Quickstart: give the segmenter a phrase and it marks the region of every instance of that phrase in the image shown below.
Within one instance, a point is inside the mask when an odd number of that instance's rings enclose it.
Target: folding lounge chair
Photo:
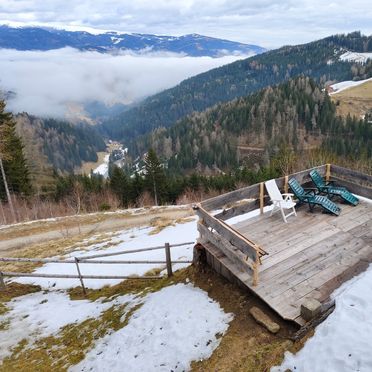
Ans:
[[[311,178],[318,190],[322,193],[326,193],[329,198],[336,196],[340,197],[345,201],[355,206],[359,203],[359,199],[357,198],[344,187],[338,187],[331,184],[334,182],[325,182],[321,176],[316,170],[312,170],[309,174]]]
[[[334,214],[338,216],[341,212],[341,208],[339,207],[325,196],[317,195],[313,189],[307,190],[302,187],[294,177],[288,181],[289,185],[296,197],[299,199],[300,203],[307,203],[311,212],[313,212],[314,206],[317,205],[321,206],[324,210],[330,213]]]
[[[289,193],[281,194],[281,193],[274,179],[265,182],[266,188],[271,200],[273,207],[270,216],[272,216],[274,212],[280,210],[283,219],[286,224],[287,222],[287,217],[293,215],[297,216],[295,209],[295,203],[292,198],[293,194],[287,194]],[[288,209],[293,211],[287,214],[283,211]]]

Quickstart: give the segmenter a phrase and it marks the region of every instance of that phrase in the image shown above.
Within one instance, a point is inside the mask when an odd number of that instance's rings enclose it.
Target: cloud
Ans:
[[[254,43],[267,47],[278,47],[284,44],[293,44],[306,42],[332,34],[359,30],[368,34],[372,34],[372,3],[368,0],[356,0],[352,2],[344,0],[325,1],[321,0],[212,0],[140,0],[132,1],[102,0],[98,1],[84,0],[55,0],[51,1],[39,0],[0,0],[0,22],[17,22],[42,24],[62,27],[67,26],[74,27],[81,26],[120,31],[177,35],[189,33],[196,33],[225,38],[243,42]]]
[[[82,103],[97,100],[110,104],[118,102],[128,104],[177,84],[186,78],[241,58],[231,56],[218,58],[200,57],[187,57],[171,53],[135,54],[131,53],[115,56],[93,52],[81,52],[71,48],[66,48],[45,52],[26,52],[11,50],[1,50],[0,57],[0,88],[7,91],[15,91],[16,97],[8,102],[8,109],[17,112],[25,111],[33,115],[63,117],[70,102]]]

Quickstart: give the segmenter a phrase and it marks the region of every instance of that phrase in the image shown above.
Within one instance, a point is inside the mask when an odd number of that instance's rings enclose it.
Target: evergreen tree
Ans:
[[[129,197],[130,193],[129,192],[129,183],[127,177],[122,169],[114,165],[112,168],[110,182],[110,186],[113,191],[118,197],[120,199],[121,203],[124,207],[128,207]]]
[[[130,182],[129,198],[132,202],[136,204],[137,200],[143,192],[144,191],[145,183],[143,178],[136,172]]]
[[[163,169],[157,156],[154,150],[150,149],[146,155],[145,162],[146,180],[153,195],[155,203],[155,205],[158,205],[160,199],[164,191],[165,175]]]
[[[6,190],[6,180],[10,191],[24,195],[29,195],[31,191],[31,186],[28,169],[26,164],[26,160],[23,153],[23,145],[20,138],[16,133],[16,125],[13,119],[12,114],[5,111],[5,102],[0,100],[0,155],[2,159],[2,163],[5,177],[0,173],[0,197],[4,199]]]

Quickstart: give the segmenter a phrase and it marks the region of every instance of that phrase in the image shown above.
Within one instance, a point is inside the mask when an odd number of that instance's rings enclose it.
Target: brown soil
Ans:
[[[293,325],[283,321],[265,305],[262,301],[252,294],[229,282],[209,268],[205,273],[197,273],[195,269],[190,268],[190,279],[199,287],[207,291],[209,296],[218,302],[225,312],[230,312],[234,314],[234,318],[227,332],[223,337],[219,346],[210,358],[192,364],[192,371],[202,372],[207,371],[232,371],[259,372],[269,371],[272,366],[280,364],[283,358],[284,351],[289,349],[294,350],[298,346],[291,341],[290,337],[297,329]],[[257,324],[248,311],[254,306],[258,307],[262,310],[281,326],[280,332],[274,336],[263,327]]]

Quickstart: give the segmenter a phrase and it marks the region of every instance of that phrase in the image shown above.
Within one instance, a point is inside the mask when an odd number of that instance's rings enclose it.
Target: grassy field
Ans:
[[[346,116],[350,113],[351,116],[355,116],[359,117],[364,116],[367,110],[372,109],[372,80],[365,83],[342,91],[340,93],[336,93],[332,95],[332,101],[337,104],[337,113],[342,116]]]

